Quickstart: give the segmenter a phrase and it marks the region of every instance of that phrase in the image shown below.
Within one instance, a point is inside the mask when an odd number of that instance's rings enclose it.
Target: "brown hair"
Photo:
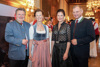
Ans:
[[[42,15],[44,15],[44,12],[40,9],[36,9],[34,13],[34,18],[36,16],[36,12],[42,12]]]
[[[19,11],[20,10],[25,12],[26,15],[26,12],[24,8],[19,8],[17,9],[16,9],[15,13],[16,15],[18,10]]]
[[[62,12],[65,17],[65,11],[62,9],[58,9],[56,15],[58,12]]]

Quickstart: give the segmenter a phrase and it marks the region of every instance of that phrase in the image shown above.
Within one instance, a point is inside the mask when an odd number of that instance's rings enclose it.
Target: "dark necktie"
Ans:
[[[75,37],[75,32],[76,26],[78,22],[78,21],[77,19],[74,27],[73,36],[74,39]]]
[[[26,50],[27,48],[27,43],[26,45]]]

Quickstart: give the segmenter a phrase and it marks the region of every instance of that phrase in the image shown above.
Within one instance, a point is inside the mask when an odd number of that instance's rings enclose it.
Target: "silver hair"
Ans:
[[[74,5],[76,6],[73,6],[73,9],[77,7],[80,7],[78,8],[82,9],[82,7],[78,5]]]
[[[73,9],[77,7],[78,7],[83,11],[82,7],[78,5],[74,5],[76,6],[73,6]]]

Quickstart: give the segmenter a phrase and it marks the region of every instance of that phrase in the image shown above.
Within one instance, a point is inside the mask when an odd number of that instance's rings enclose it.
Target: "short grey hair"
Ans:
[[[74,5],[76,6],[73,6],[73,9],[77,7],[80,7],[78,8],[82,9],[82,7],[78,5]]]
[[[24,11],[26,15],[26,10],[23,8],[17,8],[15,12],[16,15],[18,10],[19,11],[20,9],[20,11]]]
[[[82,7],[78,5],[74,5],[76,6],[73,6],[73,9],[77,7],[78,7],[83,11]]]

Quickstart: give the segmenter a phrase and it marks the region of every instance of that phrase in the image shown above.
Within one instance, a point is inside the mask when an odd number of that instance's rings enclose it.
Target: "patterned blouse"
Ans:
[[[61,24],[61,26],[59,30],[58,29],[58,25],[57,23],[54,27],[53,25],[52,38],[52,40],[55,41],[65,41],[70,42],[70,37],[71,39],[70,35],[71,35],[70,31],[70,27],[69,24],[68,24],[64,22]]]

